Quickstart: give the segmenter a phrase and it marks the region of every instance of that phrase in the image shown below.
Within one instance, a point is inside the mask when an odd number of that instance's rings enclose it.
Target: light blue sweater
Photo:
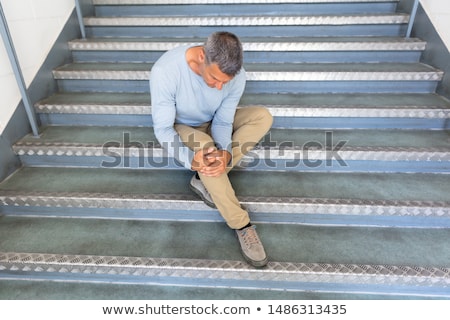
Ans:
[[[197,126],[211,121],[211,135],[218,149],[228,150],[231,154],[231,145],[232,127],[234,119],[235,111],[245,87],[246,78],[244,68],[230,81],[223,86],[222,90],[208,87],[203,78],[195,73],[188,65],[185,54],[189,46],[181,46],[167,52],[156,62],[151,71],[150,84],[153,124],[156,137],[161,145],[168,150],[168,154],[176,158],[181,164],[190,170],[194,153],[182,143],[180,137],[174,128],[174,124],[183,124],[191,126]]]

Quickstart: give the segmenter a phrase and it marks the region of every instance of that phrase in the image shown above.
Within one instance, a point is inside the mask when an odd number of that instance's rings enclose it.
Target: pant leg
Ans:
[[[250,220],[247,211],[242,209],[226,173],[223,174],[218,177],[208,177],[199,173],[199,176],[203,184],[210,194],[218,210],[229,227],[233,229],[240,228],[248,224]],[[208,129],[207,125],[195,128],[184,125],[176,124],[175,128],[184,143],[190,148],[195,151],[197,151],[214,145],[214,142],[211,136],[207,133]]]
[[[271,127],[273,119],[268,110],[262,107],[245,107],[236,111],[233,127],[233,133],[232,137],[233,145],[233,159],[228,171],[251,149],[255,146]],[[204,185],[210,194],[219,211],[230,228],[237,229],[241,228],[250,222],[248,212],[242,209],[226,172],[218,177],[209,177],[199,174]],[[181,125],[176,125],[175,128],[187,146],[194,150],[199,150],[214,143],[211,137],[206,133],[207,129],[206,127],[196,129]]]
[[[175,124],[174,128],[180,136],[182,141],[187,147],[196,152],[205,148],[214,147],[215,143],[209,133],[210,123],[206,123],[201,126],[197,127],[191,127],[186,125],[180,124]]]
[[[250,107],[245,107],[237,110],[234,118],[232,139],[233,143],[233,157],[230,169],[236,165],[242,158],[248,152],[256,145],[271,128],[273,121],[273,117],[267,109],[263,107],[252,106]]]

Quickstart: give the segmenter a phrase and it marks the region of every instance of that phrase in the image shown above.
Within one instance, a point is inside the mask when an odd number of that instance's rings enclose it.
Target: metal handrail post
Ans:
[[[406,36],[407,38],[411,37],[411,34],[413,26],[417,12],[419,4],[419,0],[414,0],[414,4],[412,9],[410,17],[407,31]]]
[[[39,131],[38,124],[36,116],[35,111],[32,105],[27,91],[26,86],[24,79],[13,43],[11,35],[9,31],[6,19],[1,3],[0,4],[0,32],[2,36],[9,59],[15,75],[16,79],[22,98],[32,131],[34,136],[37,137],[39,136]]]
[[[77,14],[79,25],[82,37],[84,40],[86,37],[86,33],[83,19],[83,15],[81,7],[80,0],[75,0],[75,2]]]

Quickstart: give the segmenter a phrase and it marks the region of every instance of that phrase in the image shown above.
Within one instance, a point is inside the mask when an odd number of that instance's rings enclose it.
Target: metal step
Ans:
[[[443,72],[432,67],[418,63],[390,64],[386,63],[346,64],[309,64],[277,63],[271,64],[255,63],[251,64],[250,63],[243,65],[247,72],[247,77],[248,81],[390,81],[438,81],[442,80]],[[100,80],[149,80],[150,72],[153,64],[147,63],[93,63],[76,63],[70,64],[57,68],[53,73],[57,80],[71,79]]]
[[[287,37],[269,38],[266,37],[262,38],[241,38],[244,51],[315,51],[364,51],[368,50],[381,51],[423,51],[426,47],[426,42],[416,38],[384,37],[347,37],[293,38]],[[184,45],[202,45],[206,39],[186,38],[93,38],[89,39],[76,39],[69,42],[69,48],[72,50],[82,50],[91,51],[95,50],[104,51],[166,51]]]
[[[257,37],[263,34],[267,37],[276,37],[281,35],[285,37],[308,37],[312,35],[317,36],[405,36],[406,26],[409,20],[409,16],[405,14],[359,14],[355,15],[280,15],[254,16],[243,15],[233,16],[191,16],[137,17],[90,17],[84,18],[88,37],[157,37],[163,34],[167,37],[207,37],[210,33],[225,29],[242,37]]]
[[[179,13],[192,15],[196,15],[200,13],[203,15],[224,15],[249,14],[253,15],[270,13],[283,14],[301,13],[302,14],[335,14],[340,13],[345,14],[368,13],[390,13],[395,12],[398,1],[119,1],[105,2],[94,2],[96,16],[140,16],[144,15],[158,16],[171,15]]]
[[[367,131],[279,130],[273,129],[253,151],[241,161],[239,167],[246,170],[321,171],[370,172],[419,172],[450,173],[450,137],[447,132],[415,131]],[[42,166],[101,167],[106,164],[115,163],[115,167],[159,169],[182,168],[166,152],[159,144],[150,128],[118,127],[87,127],[43,127],[39,141],[31,135],[14,144],[13,148],[25,166]]]
[[[242,38],[244,53],[244,61],[251,63],[259,62],[272,63],[281,61],[288,62],[344,62],[348,63],[365,62],[418,62],[422,51],[426,48],[426,43],[418,39],[410,38],[382,37],[340,37],[300,38]],[[193,46],[203,44],[205,39],[181,38],[168,39],[164,38],[94,38],[90,39],[80,39],[69,42],[69,47],[73,52],[74,62],[87,62],[91,61],[102,62],[154,62],[166,51],[181,45],[189,45]]]
[[[306,64],[280,63],[274,64],[252,63],[243,65],[247,72],[247,80],[250,81],[438,81],[442,80],[443,72],[432,67],[418,63],[366,63],[344,64],[335,63],[331,64]],[[57,68],[53,73],[56,80],[148,80],[153,64],[149,63],[73,63]]]
[[[52,254],[59,253],[89,255],[165,258],[244,261],[240,251],[234,231],[222,222],[207,222],[139,221],[104,219],[68,219],[63,217],[43,218],[38,219],[30,217],[4,216],[0,225],[0,241],[2,245],[2,252],[32,252]],[[357,227],[347,226],[335,227],[282,224],[266,224],[258,223],[256,227],[266,248],[271,261],[299,263],[311,263],[373,265],[404,265],[428,267],[448,267],[450,251],[446,244],[450,233],[450,229]],[[23,234],[27,235],[26,242],[17,241]]]
[[[450,115],[450,102],[442,97],[434,94],[244,94],[241,100],[241,108],[250,105],[262,105],[268,108],[275,118],[274,128],[281,127],[326,129],[347,128],[375,128],[439,129],[448,128],[447,120]],[[125,126],[152,126],[150,93],[73,93],[56,94],[37,103],[35,107],[43,125],[98,125],[103,124]]]
[[[196,287],[222,287],[247,289],[255,287],[264,290],[316,291],[358,293],[387,293],[397,295],[407,294],[417,296],[450,297],[448,289],[450,285],[450,268],[442,268],[406,266],[306,263],[271,262],[263,269],[255,269],[240,261],[157,258],[56,254],[22,253],[2,252],[0,256],[0,279],[28,279],[54,281],[111,282],[134,284],[191,286]]]
[[[400,226],[440,228],[450,228],[450,205],[448,195],[450,191],[447,175],[425,174],[336,173],[290,172],[273,172],[263,174],[251,171],[231,172],[230,177],[243,206],[249,210],[252,221],[266,223],[339,225]],[[223,221],[218,212],[208,207],[189,190],[188,185],[193,173],[182,170],[151,170],[96,168],[48,168],[30,167],[22,169],[0,185],[0,211],[5,215],[50,216],[88,218],[187,221]]]
[[[356,4],[363,3],[398,3],[400,0],[93,0],[93,5],[111,5],[115,6],[120,5],[139,5],[178,4],[184,4],[188,5],[199,4],[241,4],[252,3],[256,4],[277,3],[281,4],[294,3],[302,3],[306,4],[321,3],[352,3]]]
[[[442,80],[443,72],[432,67],[418,63],[386,63],[324,64],[281,63],[273,64],[255,63],[245,65],[248,83],[246,89],[246,93],[277,93],[288,92],[297,93],[364,92],[368,93],[375,92],[407,92],[426,93],[434,92],[438,81]],[[57,68],[53,72],[55,79],[59,80],[60,89],[66,91],[88,91],[149,92],[148,82],[152,65],[147,63],[74,63]]]
[[[409,15],[404,14],[346,15],[300,15],[278,16],[274,15],[266,16],[252,16],[248,15],[238,16],[221,16],[216,14],[215,16],[177,16],[155,17],[87,17],[83,19],[86,26],[124,26],[126,27],[139,26],[218,26],[224,27],[231,26],[299,26],[322,25],[365,25],[388,24],[404,24],[409,22]]]

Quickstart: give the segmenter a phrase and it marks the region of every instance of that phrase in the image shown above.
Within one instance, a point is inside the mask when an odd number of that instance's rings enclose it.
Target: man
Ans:
[[[236,35],[226,32],[218,32],[210,35],[203,46],[182,46],[166,52],[154,65],[151,72],[150,82],[153,122],[155,134],[160,143],[168,150],[169,155],[174,157],[188,169],[196,172],[190,182],[190,187],[210,207],[217,208],[230,228],[235,230],[245,259],[254,266],[259,267],[266,265],[268,260],[265,250],[256,232],[255,226],[251,225],[248,213],[242,209],[228,178],[228,171],[265,135],[272,125],[272,115],[263,107],[247,107],[236,110],[244,89],[246,80],[245,71],[242,67],[243,61],[242,45]]]

